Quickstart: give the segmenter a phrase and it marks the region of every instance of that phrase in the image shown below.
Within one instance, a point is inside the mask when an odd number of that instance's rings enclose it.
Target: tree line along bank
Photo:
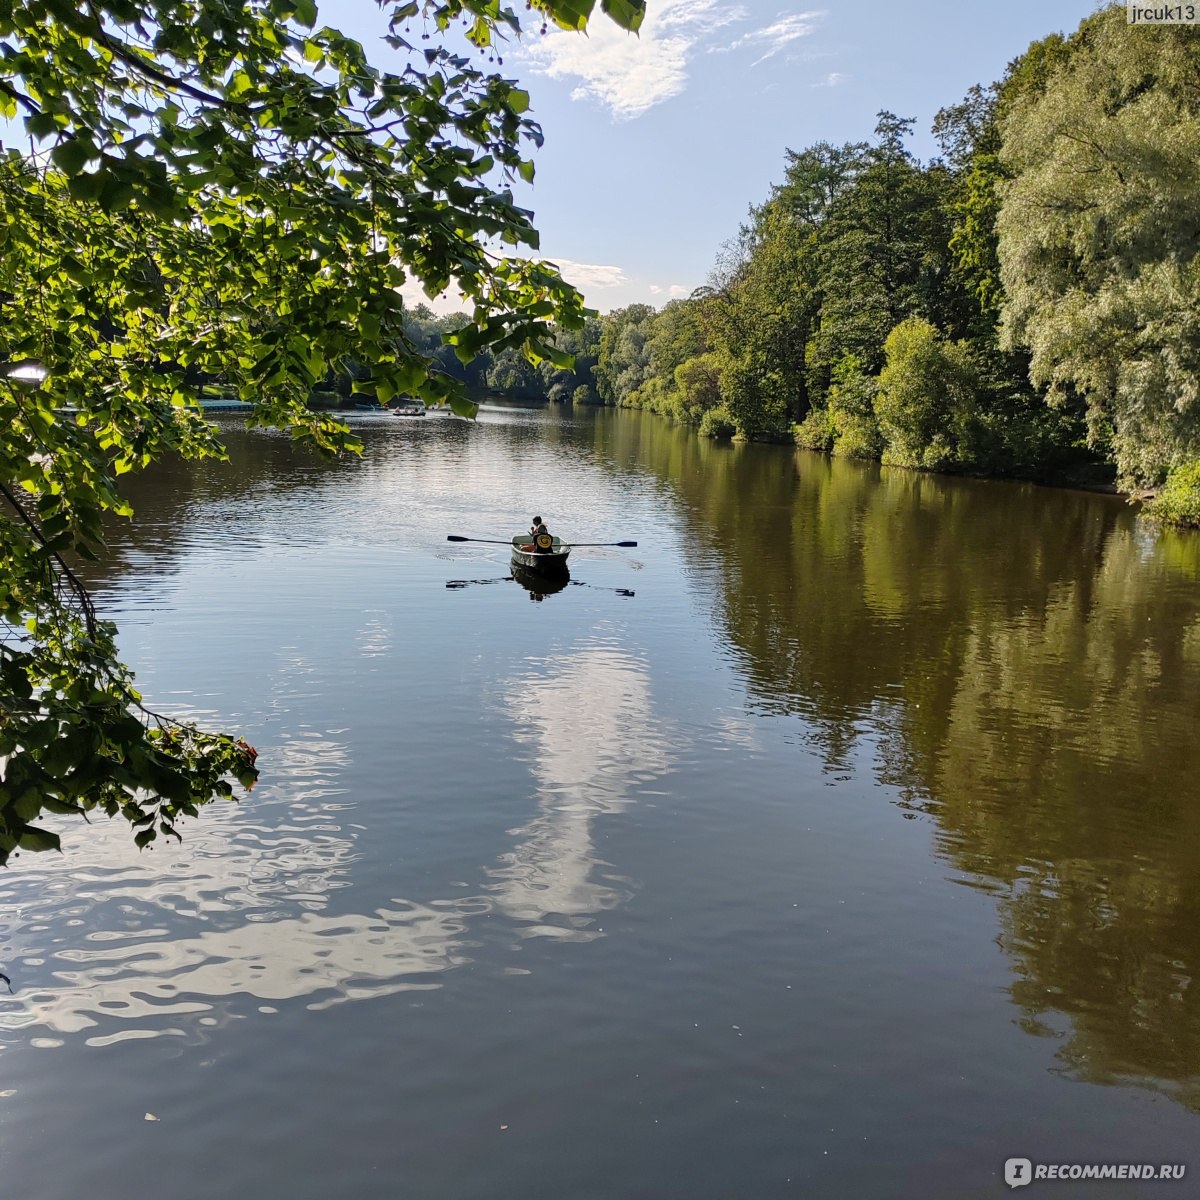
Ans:
[[[1130,27],[1122,4],[1114,4],[1088,17],[1070,37],[1051,35],[1031,45],[993,85],[976,87],[934,119],[941,156],[923,164],[906,149],[914,121],[883,111],[870,141],[787,150],[783,178],[724,249],[705,287],[659,310],[635,303],[566,333],[561,346],[576,357],[573,371],[544,362],[535,370],[514,350],[464,366],[438,343],[439,320],[418,309],[412,331],[460,379],[510,395],[647,409],[715,436],[794,441],[810,449],[913,468],[1075,483],[1114,481],[1123,488],[1157,493],[1151,507],[1164,521],[1200,523],[1200,27]]]

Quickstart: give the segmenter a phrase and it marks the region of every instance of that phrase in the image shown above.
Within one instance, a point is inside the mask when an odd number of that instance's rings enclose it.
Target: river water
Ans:
[[[329,1199],[937,1198],[1004,1194],[1003,1162],[1186,1164],[1185,1183],[1041,1183],[1055,1197],[1195,1196],[1200,1157],[1200,537],[1154,534],[1112,497],[894,472],[773,447],[716,445],[643,415],[485,409],[477,422],[361,416],[362,459],[321,463],[277,435],[227,424],[230,464],[175,465],[133,482],[136,524],[118,532],[94,587],[150,704],[243,734],[259,748],[262,783],[239,805],[212,806],[174,843],[138,853],[118,824],[67,825],[63,856],[21,855],[0,878],[0,1087],[0,1143],[6,1192],[39,1200]],[[570,586],[539,599],[510,577],[503,547],[447,544],[447,533],[506,538],[537,512],[569,540],[639,539],[637,550],[576,550]]]

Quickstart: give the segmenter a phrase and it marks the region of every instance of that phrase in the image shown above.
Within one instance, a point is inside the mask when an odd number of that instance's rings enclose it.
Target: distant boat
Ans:
[[[428,411],[422,403],[421,405],[408,405],[396,407],[392,409],[393,415],[403,417],[424,417]]]
[[[540,551],[529,534],[519,534],[512,537],[512,562],[514,566],[546,576],[560,576],[568,573],[567,560],[572,547],[563,543],[559,537],[555,536],[550,537],[550,548]]]

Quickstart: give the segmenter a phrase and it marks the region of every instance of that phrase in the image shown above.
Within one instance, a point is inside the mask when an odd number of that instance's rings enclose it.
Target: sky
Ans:
[[[1070,33],[1097,5],[1090,0],[958,0],[864,0],[825,7],[809,2],[780,7],[780,0],[651,0],[639,37],[624,33],[597,11],[587,36],[557,30],[505,50],[503,68],[531,93],[532,113],[545,131],[532,188],[518,187],[517,201],[535,211],[542,250],[602,313],[634,302],[660,305],[704,283],[722,243],[735,235],[751,204],[761,202],[782,177],[786,151],[824,140],[838,142],[870,139],[881,108],[917,120],[910,149],[923,160],[938,153],[930,128],[937,109],[960,100],[973,83],[991,83],[1031,42],[1053,32]],[[370,0],[325,0],[320,19],[369,39]],[[369,52],[386,66],[389,50],[368,44]]]

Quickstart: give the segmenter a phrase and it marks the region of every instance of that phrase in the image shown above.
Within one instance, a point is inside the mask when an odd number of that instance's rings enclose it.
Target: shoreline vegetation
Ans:
[[[1114,491],[1145,503],[1147,514],[1167,524],[1200,526],[1200,28],[1129,26],[1121,3],[1089,15],[1071,36],[1049,35],[1010,63],[1003,78],[938,111],[933,127],[942,154],[922,164],[905,147],[915,121],[881,111],[871,141],[786,150],[783,178],[722,250],[705,286],[663,308],[634,304],[560,333],[558,347],[574,358],[570,368],[545,360],[535,369],[513,348],[463,364],[442,337],[462,321],[419,306],[409,312],[407,333],[426,355],[474,392],[491,391],[514,398],[644,409],[696,428],[702,436],[777,442],[914,469]]]

